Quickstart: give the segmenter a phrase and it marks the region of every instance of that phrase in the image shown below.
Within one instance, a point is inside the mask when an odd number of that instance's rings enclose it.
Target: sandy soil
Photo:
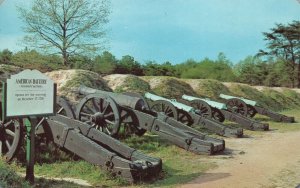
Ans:
[[[110,74],[112,75],[108,75],[102,78],[105,80],[106,80],[109,87],[114,90],[119,86],[125,85],[124,84],[127,78],[131,76],[132,78],[133,76],[134,75],[122,74]],[[136,77],[135,75],[134,77]]]
[[[280,133],[271,131],[261,136],[257,136],[254,138],[226,139],[227,150],[230,154],[225,157],[221,155],[212,157],[214,161],[218,164],[218,167],[207,172],[189,183],[179,187],[186,188],[196,187],[215,188],[226,187],[230,188],[237,187],[235,188],[254,187],[295,187],[300,184],[300,146],[299,141],[300,135],[300,131],[296,132]]]

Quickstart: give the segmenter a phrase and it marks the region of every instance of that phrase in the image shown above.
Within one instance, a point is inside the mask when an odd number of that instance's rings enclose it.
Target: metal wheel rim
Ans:
[[[100,94],[91,94],[82,99],[78,105],[77,111],[76,114],[76,118],[81,121],[88,124],[105,133],[112,136],[117,136],[118,133],[120,128],[120,116],[119,109],[117,105],[113,99],[108,96]],[[101,116],[100,120],[99,116]]]

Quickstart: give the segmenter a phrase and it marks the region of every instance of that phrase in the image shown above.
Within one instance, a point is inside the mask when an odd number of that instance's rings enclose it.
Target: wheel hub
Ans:
[[[99,125],[103,124],[105,121],[104,117],[104,113],[99,112],[95,113],[95,114],[91,116],[91,121],[96,124]]]

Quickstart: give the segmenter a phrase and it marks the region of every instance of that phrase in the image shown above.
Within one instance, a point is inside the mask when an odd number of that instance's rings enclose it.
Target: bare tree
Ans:
[[[96,1],[88,0],[34,0],[29,9],[22,7],[18,7],[21,18],[25,24],[24,30],[28,35],[23,38],[26,44],[38,49],[45,50],[48,52],[61,54],[63,58],[63,65],[69,65],[69,56],[76,54],[86,54],[89,52],[94,52],[103,47],[103,41],[105,33],[105,24],[108,23],[108,16],[110,12],[110,4],[109,0],[94,0]]]

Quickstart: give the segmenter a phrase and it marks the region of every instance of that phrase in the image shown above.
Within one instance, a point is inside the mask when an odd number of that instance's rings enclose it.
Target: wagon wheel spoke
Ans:
[[[104,118],[109,118],[114,116],[113,112],[109,112],[111,113],[104,115]]]
[[[6,128],[13,123],[13,120],[11,120],[6,123],[4,123],[4,127]]]
[[[92,108],[91,108],[87,105],[86,104],[85,109],[88,111],[85,111],[92,114],[96,113],[96,110]]]
[[[58,109],[56,113],[59,114],[65,109],[62,107],[59,109]]]
[[[196,113],[199,115],[203,116],[204,117],[211,118],[212,116],[212,109],[208,103],[202,100],[194,100],[190,102],[191,106],[195,108],[196,109]]]
[[[177,110],[173,105],[173,104],[167,101],[161,100],[156,100],[158,101],[154,101],[151,106],[150,109],[155,111],[157,112],[161,112],[165,114],[166,116],[175,118],[176,120],[178,119],[178,115]]]
[[[110,105],[109,106],[109,102],[104,108],[103,106],[103,110],[102,113],[105,113]]]
[[[166,115],[172,117],[170,116],[174,117],[173,113],[170,109],[170,111],[165,113]]]
[[[4,155],[3,154],[2,145],[2,140],[0,140],[0,156]]]
[[[109,124],[113,124],[116,123],[107,119],[105,119],[105,122]]]
[[[178,116],[179,116],[178,119],[180,121],[182,121],[184,117],[184,114],[180,113]]]
[[[15,137],[15,133],[12,131],[8,129],[5,129],[5,132],[9,135],[13,137]]]
[[[160,109],[159,108],[160,112],[164,112],[165,108],[165,105],[163,104],[161,104],[161,108]]]
[[[212,114],[213,119],[217,120],[217,121],[222,122],[226,119],[225,118],[222,114],[221,111],[220,111],[217,109],[213,109]]]
[[[106,131],[110,136],[111,134],[111,132],[107,126],[104,127]]]
[[[166,113],[170,110],[168,106],[164,109],[164,113]]]
[[[113,99],[107,96],[108,95],[96,94],[90,94],[92,95],[87,95],[78,105],[78,110],[76,114],[78,120],[85,122],[90,125],[92,125],[92,126],[100,131],[104,132],[109,135],[116,136],[119,130],[120,124],[120,114],[119,109]]]
[[[99,111],[100,109],[100,101],[94,98],[92,101],[93,106],[95,110],[95,111]]]
[[[91,117],[93,115],[88,113],[82,112],[80,112],[80,114],[86,116]]]
[[[99,112],[103,112],[103,107],[104,99],[100,99],[99,104],[99,109],[100,107]]]

